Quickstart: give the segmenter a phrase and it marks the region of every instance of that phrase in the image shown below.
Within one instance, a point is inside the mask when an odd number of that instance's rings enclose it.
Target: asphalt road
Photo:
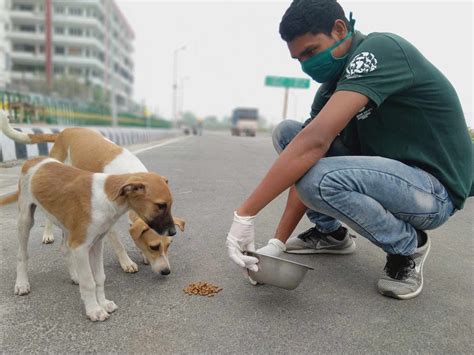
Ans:
[[[189,353],[473,353],[473,225],[474,199],[469,200],[464,211],[457,213],[447,224],[432,232],[432,250],[425,265],[425,288],[420,296],[410,301],[400,301],[383,297],[376,292],[375,284],[384,266],[384,254],[362,237],[356,239],[358,249],[354,254],[346,256],[291,256],[296,260],[316,267],[295,291],[287,291],[267,286],[252,287],[228,259],[224,245],[225,237],[232,220],[232,212],[251,191],[276,157],[269,137],[239,138],[226,135],[204,134],[138,154],[148,168],[168,177],[175,201],[173,214],[187,220],[187,230],[177,235],[170,250],[171,274],[165,278],[153,273],[149,267],[140,263],[138,274],[127,274],[122,271],[110,247],[105,247],[106,295],[120,307],[105,323],[91,323],[85,316],[78,288],[70,282],[64,261],[59,251],[60,232],[55,230],[56,242],[52,245],[41,245],[43,216],[38,213],[29,243],[30,251],[29,277],[32,290],[29,295],[20,297],[13,294],[16,270],[16,204],[0,208],[1,252],[1,306],[0,310],[1,352],[55,352]],[[257,222],[257,242],[265,243],[272,235],[285,202],[282,196],[268,206],[259,216]],[[212,298],[189,296],[182,291],[190,282],[209,281],[223,288],[222,292]],[[118,228],[132,259],[139,262],[139,254],[127,235],[126,221],[122,219]],[[299,232],[309,227],[306,220],[298,227]]]

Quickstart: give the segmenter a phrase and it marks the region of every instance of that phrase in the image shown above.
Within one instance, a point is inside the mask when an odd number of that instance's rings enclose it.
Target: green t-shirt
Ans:
[[[458,96],[447,78],[412,45],[401,37],[390,33],[372,33],[366,36],[356,31],[348,56],[346,66],[338,82],[324,84],[320,87],[313,103],[311,117],[315,116],[335,91],[343,90],[361,93],[370,99],[369,104],[356,115],[341,133],[341,138],[348,147],[358,151],[361,155],[380,156],[400,161],[411,166],[416,166],[432,174],[445,186],[456,208],[461,209],[470,192],[473,181],[473,167],[472,144]]]

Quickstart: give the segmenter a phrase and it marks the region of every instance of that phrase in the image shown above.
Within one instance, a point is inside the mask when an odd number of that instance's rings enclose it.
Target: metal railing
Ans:
[[[93,104],[82,102],[75,102],[71,100],[60,99],[38,94],[28,94],[10,91],[0,90],[0,109],[4,109],[8,111],[12,122],[29,124],[38,123],[72,126],[91,126],[95,125],[106,126],[112,126],[112,115],[108,108],[94,106]],[[149,127],[162,128],[171,128],[171,122],[157,118],[125,112],[119,112],[117,122],[119,126]]]

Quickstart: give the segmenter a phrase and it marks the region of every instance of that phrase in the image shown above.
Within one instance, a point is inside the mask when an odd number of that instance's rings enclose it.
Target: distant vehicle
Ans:
[[[258,109],[254,108],[237,108],[233,110],[231,121],[232,125],[231,128],[231,132],[232,136],[237,136],[244,135],[253,137],[256,136],[256,133],[258,125]]]

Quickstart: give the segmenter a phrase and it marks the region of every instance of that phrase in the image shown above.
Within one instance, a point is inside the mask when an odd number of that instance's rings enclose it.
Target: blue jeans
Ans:
[[[444,186],[432,175],[416,167],[409,166],[398,161],[376,156],[362,156],[352,154],[337,137],[325,157],[318,161],[295,185],[298,194],[303,203],[308,207],[307,216],[321,232],[330,232],[338,229],[341,225],[341,221],[382,249],[389,254],[412,255],[417,246],[416,229],[423,230],[434,229],[445,223],[455,210]],[[302,123],[286,119],[273,130],[273,144],[279,154],[302,129]]]

